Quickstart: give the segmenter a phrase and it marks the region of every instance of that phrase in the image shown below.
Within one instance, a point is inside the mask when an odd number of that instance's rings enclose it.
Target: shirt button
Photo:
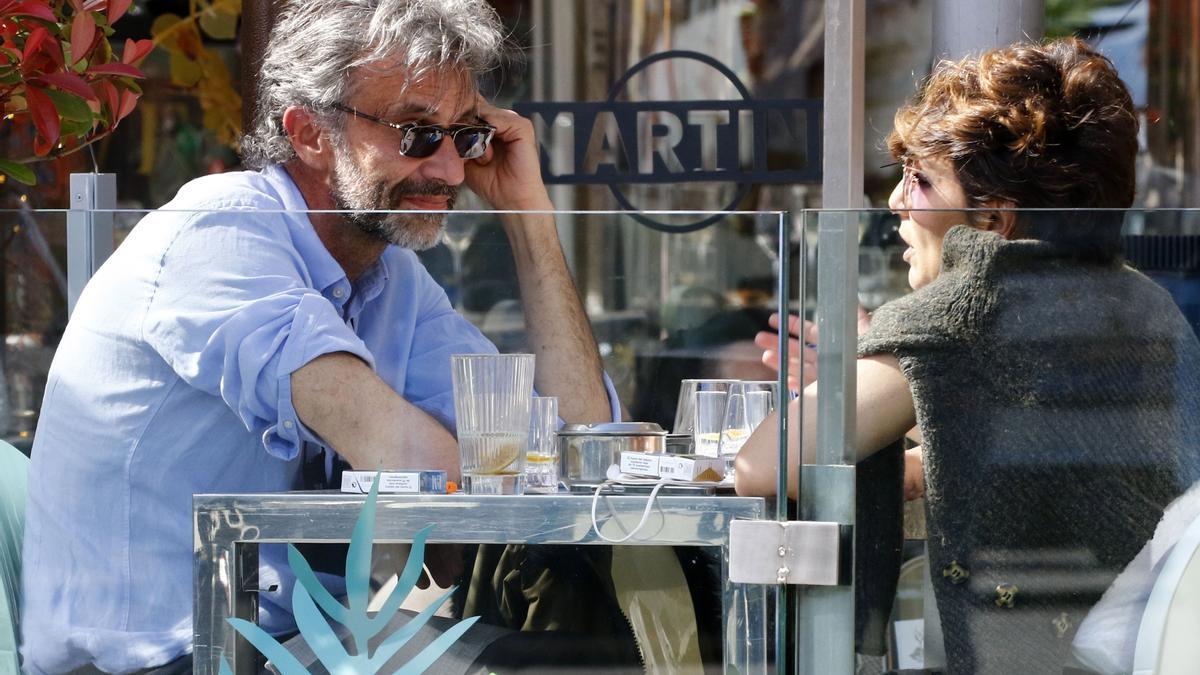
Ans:
[[[345,294],[344,289],[340,287],[336,287],[333,292],[334,297],[341,299]]]
[[[284,427],[289,430],[294,428],[294,423],[290,420],[285,420],[283,424]]]
[[[969,578],[970,574],[969,570],[961,565],[955,560],[943,569],[943,577],[947,579],[952,583],[957,585],[963,583]]]
[[[1058,617],[1052,621],[1058,639],[1063,639],[1067,634],[1071,627],[1070,618],[1066,612],[1062,612]]]
[[[1005,608],[1013,608],[1015,604],[1015,598],[1019,590],[1017,586],[1013,584],[999,584],[996,588],[996,597],[995,604],[1000,607]]]

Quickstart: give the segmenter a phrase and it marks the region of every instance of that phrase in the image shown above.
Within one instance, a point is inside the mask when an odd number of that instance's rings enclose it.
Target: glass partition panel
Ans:
[[[810,458],[801,492],[802,518],[844,517],[838,505],[853,502],[857,549],[855,589],[861,623],[854,633],[858,650],[884,660],[886,668],[944,668],[951,672],[1141,672],[1171,643],[1172,600],[1181,588],[1200,536],[1200,344],[1196,339],[1197,211],[940,211],[805,212],[804,223],[816,267],[814,279],[820,377]],[[828,590],[803,589],[800,602],[800,659],[824,629],[813,608],[839,606]],[[844,462],[858,464],[852,491],[831,488],[827,471]],[[848,334],[835,355],[823,354],[829,324]],[[856,304],[869,311],[859,323],[852,319]],[[830,639],[851,634],[842,625]],[[815,667],[802,672],[843,672]],[[821,400],[843,392],[845,400]]]
[[[777,254],[780,213],[738,213],[715,218],[710,214],[638,214],[579,212],[558,215],[559,230],[569,230],[574,249],[566,252],[606,368],[632,419],[657,423],[669,431],[675,420],[680,381],[687,378],[773,380],[776,371],[762,364],[762,350],[753,343],[758,332],[768,330],[767,319],[777,308]],[[496,213],[451,213],[440,245],[418,253],[421,261],[446,292],[453,306],[503,351],[529,350],[517,272],[510,242]],[[649,226],[638,219],[667,228],[711,219],[715,222],[694,231],[666,232]]]
[[[192,622],[193,638],[155,641],[165,653],[195,649],[197,672],[215,672],[224,658],[237,673],[253,671],[261,643],[225,619],[255,620],[300,659],[313,644],[314,621],[295,588],[316,599],[337,636],[352,644],[362,626],[323,603],[304,570],[310,567],[334,597],[368,587],[373,609],[385,607],[385,588],[408,592],[408,544],[428,536],[423,560],[443,587],[459,587],[424,630],[427,645],[473,615],[482,621],[458,643],[459,658],[505,669],[542,666],[579,671],[771,672],[777,660],[771,588],[728,582],[728,526],[733,519],[777,516],[764,498],[735,496],[731,470],[738,446],[750,442],[777,456],[764,476],[773,495],[779,446],[778,421],[768,415],[788,394],[761,356],[769,319],[798,289],[780,281],[798,244],[785,213],[542,213],[457,212],[442,214],[254,211],[116,211],[116,249],[83,291],[51,370],[32,470],[64,481],[54,500],[31,498],[28,521],[41,539],[97,560],[86,573],[90,613],[132,594],[130,623],[142,635]],[[536,391],[557,397],[563,423],[619,420],[658,423],[645,448],[683,455],[707,472],[699,480],[657,488],[634,470],[603,486],[627,436],[588,446],[606,462],[569,448],[559,462],[561,483],[554,495],[381,495],[374,513],[374,564],[365,587],[345,547],[370,500],[366,494],[337,494],[349,470],[442,470],[459,482],[450,355],[493,349],[538,354]],[[45,550],[27,572],[28,597],[75,597]],[[680,400],[684,380],[736,380],[740,389],[720,388],[720,407],[694,392]],[[322,355],[342,352],[360,357],[305,383]],[[363,362],[399,396],[392,399],[356,386],[369,378]],[[445,592],[406,597],[404,624]],[[31,625],[51,625],[50,607],[30,603]],[[305,404],[305,392],[318,392],[321,405],[342,405],[331,417]],[[34,636],[30,650],[52,650],[54,637]],[[135,599],[149,585],[162,590],[152,603]],[[93,507],[129,498],[128,512]],[[291,557],[277,544],[299,543]],[[136,520],[126,539],[117,531]]]
[[[883,668],[943,667],[972,672],[1119,671],[1152,656],[1169,630],[1171,601],[1196,535],[1198,458],[1197,211],[805,212],[792,219],[781,213],[554,213],[566,267],[540,256],[533,275],[518,271],[530,251],[553,252],[545,215],[454,212],[441,232],[437,217],[392,214],[350,225],[326,212],[155,213],[131,229],[87,289],[46,378],[66,308],[54,270],[65,267],[65,213],[13,213],[6,288],[6,395],[13,443],[27,439],[41,411],[35,471],[51,472],[62,485],[53,501],[31,497],[28,518],[48,542],[89,551],[95,606],[155,579],[171,589],[176,626],[194,604],[198,670],[214,669],[225,656],[246,673],[252,649],[223,618],[259,619],[269,628],[292,632],[292,566],[275,543],[348,541],[367,496],[304,492],[337,485],[336,426],[311,428],[286,394],[291,372],[326,351],[356,353],[438,427],[454,427],[447,359],[455,351],[552,352],[579,334],[540,333],[529,326],[564,316],[544,287],[568,269],[624,417],[681,432],[679,399],[683,379],[773,380],[761,354],[774,338],[765,318],[784,307],[819,330],[798,335],[790,389],[817,380],[794,404],[790,444],[770,417],[743,441],[735,475],[744,494],[774,495],[779,474],[804,478],[780,504],[729,494],[729,485],[660,493],[644,518],[650,487],[626,484],[618,494],[590,496],[606,474],[568,479],[557,495],[380,497],[374,585],[391,585],[408,552],[393,548],[433,524],[426,561],[460,586],[446,621],[495,611],[476,635],[501,636],[475,654],[494,664],[571,652],[585,669],[596,665],[569,633],[580,628],[614,668],[697,658],[705,671],[771,672],[784,663],[803,672],[850,672],[854,649]],[[852,585],[802,588],[784,604],[765,586],[728,584],[728,522],[781,516],[853,525],[856,556]],[[110,510],[92,508],[116,482],[96,457],[129,459],[131,493],[148,535],[128,541],[142,571],[135,582],[118,556],[94,555],[114,540]],[[586,415],[587,363],[574,361],[537,388],[558,395],[565,422]],[[351,444],[345,457],[370,468],[458,468],[456,453],[356,454],[370,444]],[[396,446],[420,432],[419,420],[347,396],[352,432],[389,418]],[[667,437],[671,449],[711,451],[728,442],[728,391],[718,425]],[[34,552],[29,597],[64,597],[52,555]],[[317,571],[344,572],[346,550],[304,546],[300,551]],[[386,247],[367,234],[373,225],[406,227],[419,253]],[[610,610],[605,626],[578,623],[599,597]],[[563,623],[536,615],[568,597]],[[115,221],[138,222],[145,212],[128,212]],[[795,452],[780,473],[780,448]],[[153,444],[154,462],[135,459]],[[560,635],[523,634],[558,626]]]

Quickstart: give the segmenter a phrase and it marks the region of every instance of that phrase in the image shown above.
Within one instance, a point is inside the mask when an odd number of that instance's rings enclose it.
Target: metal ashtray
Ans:
[[[560,454],[560,478],[569,485],[576,482],[599,482],[606,479],[609,466],[618,463],[622,452],[630,451],[654,453],[665,453],[667,433],[657,423],[638,422],[617,422],[593,424],[567,424],[557,432]]]

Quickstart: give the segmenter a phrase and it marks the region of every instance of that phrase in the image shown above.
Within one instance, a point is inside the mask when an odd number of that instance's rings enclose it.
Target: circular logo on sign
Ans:
[[[685,50],[675,50],[654,54],[634,65],[610,88],[607,99],[609,103],[615,102],[623,89],[634,76],[651,65],[660,61],[671,59],[688,59],[698,61],[712,67],[729,80],[744,100],[751,100],[751,94],[733,71],[719,61],[703,53]],[[642,213],[637,213],[637,209],[615,183],[607,185],[614,197],[623,209],[634,212],[631,217],[646,226],[656,230],[667,232],[688,232],[701,229],[720,220],[725,215],[721,213],[712,214],[694,222],[680,225],[659,222]],[[749,193],[750,185],[745,183],[737,183],[734,197],[723,210],[733,212]]]

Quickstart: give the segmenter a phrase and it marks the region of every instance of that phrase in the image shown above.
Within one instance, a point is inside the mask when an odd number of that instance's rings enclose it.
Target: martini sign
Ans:
[[[638,210],[622,192],[620,186],[641,184],[724,183],[737,185],[726,211],[736,210],[754,184],[779,183],[818,183],[821,178],[821,100],[813,99],[754,100],[741,80],[726,66],[704,53],[677,50],[655,54],[636,64],[613,85],[605,102],[536,102],[516,104],[515,111],[533,120],[539,141],[543,176],[546,184],[607,185],[623,209]],[[677,101],[623,101],[618,99],[630,79],[654,63],[673,59],[695,60],[709,66],[731,83],[741,99]],[[633,217],[651,227],[666,231],[697,230],[719,219],[719,215],[686,225],[668,225],[639,214]]]

